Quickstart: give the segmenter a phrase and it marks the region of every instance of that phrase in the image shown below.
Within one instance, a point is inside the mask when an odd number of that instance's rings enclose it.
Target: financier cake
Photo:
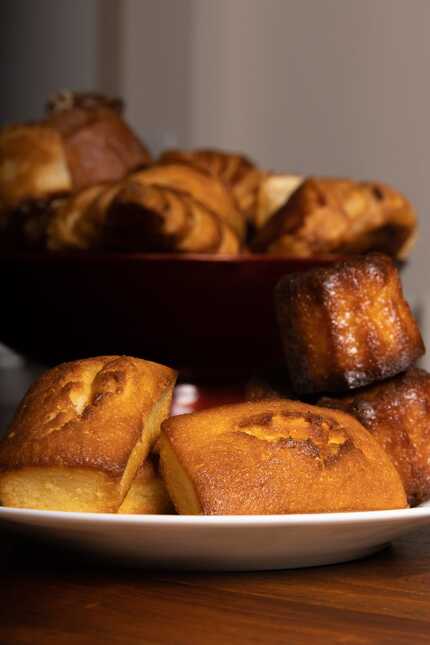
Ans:
[[[0,501],[5,506],[67,511],[117,512],[131,485],[140,466],[144,462],[159,434],[161,423],[169,413],[176,373],[169,368],[155,363],[124,356],[104,356],[59,365],[41,376],[30,389],[21,404],[6,436],[0,444]]]
[[[430,374],[422,369],[412,368],[404,373],[386,381],[376,384],[341,397],[321,399],[320,404],[343,410],[357,418],[371,433],[389,455],[401,475],[410,504],[415,505],[430,499]]]
[[[354,511],[400,508],[407,506],[405,492],[399,475],[385,451],[365,428],[353,417],[342,412],[286,400],[235,404],[170,418],[163,423],[160,441],[160,461],[162,474],[172,500],[179,514],[270,514]]]
[[[298,394],[343,391],[366,385],[395,375],[407,369],[424,353],[424,345],[417,324],[403,295],[398,272],[392,260],[386,256],[377,253],[364,256],[357,256],[324,268],[318,268],[307,272],[285,275],[278,284],[275,295],[280,332],[284,347],[286,362],[292,387]]]

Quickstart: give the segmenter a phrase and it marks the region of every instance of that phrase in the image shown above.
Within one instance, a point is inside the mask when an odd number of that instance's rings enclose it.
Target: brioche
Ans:
[[[270,218],[273,215],[277,212],[280,207],[284,206],[293,193],[304,180],[302,176],[290,174],[276,174],[272,173],[267,175],[261,180],[258,192],[255,219],[254,219],[257,229],[262,228]]]
[[[117,181],[121,179],[130,172],[151,162],[150,155],[143,144],[130,129],[121,115],[122,101],[91,93],[75,93],[67,91],[54,96],[48,103],[46,123],[61,136],[74,190],[78,190],[94,184]]]
[[[276,287],[275,296],[281,338],[284,346],[286,362],[292,387],[296,393],[335,392],[359,387],[400,373],[412,365],[424,352],[424,345],[416,322],[403,296],[398,272],[391,259],[380,254],[371,254],[364,256],[357,256],[324,268],[284,276]]]
[[[163,481],[157,471],[156,467],[151,458],[148,458],[140,467],[123,502],[118,510],[118,514],[168,514],[174,512],[174,508],[168,494]]]
[[[127,493],[139,467],[145,460],[159,433],[161,421],[168,416],[176,374],[173,370],[158,364],[125,356],[104,356],[60,365],[41,376],[30,389],[20,406],[6,436],[0,444],[0,501],[5,506],[66,511],[117,512]]]
[[[204,170],[219,178],[231,189],[239,209],[250,221],[254,220],[257,207],[258,194],[261,182],[264,175],[251,160],[241,154],[226,152],[215,149],[199,149],[195,150],[168,150],[163,153],[160,159],[161,163],[187,163]]]
[[[381,183],[373,182],[357,182],[349,180],[308,178],[297,189],[289,199],[258,233],[253,245],[253,250],[294,257],[305,257],[359,253],[370,251],[381,251],[393,257],[402,259],[407,256],[415,239],[416,223],[416,215],[410,203],[401,193]]]
[[[412,368],[404,373],[386,381],[376,384],[342,397],[321,399],[320,405],[344,410],[358,419],[373,435],[390,457],[400,474],[411,506],[430,500],[430,374],[421,369]]]
[[[406,497],[399,475],[385,452],[368,431],[353,417],[341,412],[285,400],[236,404],[170,418],[163,423],[160,444],[160,461],[162,474],[176,510],[181,514],[268,514],[360,511],[406,507]]]

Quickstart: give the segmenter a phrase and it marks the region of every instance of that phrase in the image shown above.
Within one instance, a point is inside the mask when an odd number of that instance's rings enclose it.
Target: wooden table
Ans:
[[[401,644],[430,643],[430,532],[420,531],[395,543],[392,547],[371,558],[347,564],[309,569],[272,572],[230,573],[213,573],[157,572],[91,564],[70,553],[55,553],[28,540],[18,540],[11,556],[4,562],[0,590],[0,642],[4,645],[20,644],[45,645],[114,643],[120,645],[148,643],[179,644],[270,644],[337,643],[358,645],[380,643]]]
[[[277,572],[213,573],[154,572],[95,564],[68,552],[57,552],[32,540],[13,538],[0,532],[0,551],[3,563],[0,590],[0,645],[127,644],[155,643],[187,645],[235,644],[350,644],[354,645],[395,643],[400,644],[430,643],[430,531],[421,530],[397,542],[390,548],[377,555],[361,561],[328,567]],[[3,410],[7,416],[39,368],[18,366],[0,371],[0,417]],[[13,542],[10,556],[5,547]]]

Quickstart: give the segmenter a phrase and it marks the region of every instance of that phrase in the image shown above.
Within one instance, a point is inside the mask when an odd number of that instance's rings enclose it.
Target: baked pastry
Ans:
[[[166,163],[157,165],[135,174],[132,178],[143,185],[165,187],[187,194],[217,215],[237,236],[240,242],[244,240],[246,229],[246,221],[236,204],[233,195],[220,179],[202,169],[184,163]]]
[[[306,513],[373,510],[406,507],[406,498],[401,479],[386,453],[372,436],[356,419],[342,412],[285,400],[230,405],[170,418],[163,423],[160,444],[160,461],[162,474],[176,510],[181,514],[263,514]]]
[[[102,234],[102,244],[106,247],[118,250],[133,251],[147,251],[151,252],[170,251],[183,253],[238,254],[240,247],[240,242],[238,237],[226,222],[208,207],[188,194],[177,190],[169,186],[147,184],[143,173],[129,179],[124,186],[115,196],[108,208]]]
[[[55,96],[48,102],[46,124],[57,132],[61,137],[74,191],[94,184],[118,181],[134,170],[149,163],[151,159],[148,150],[127,125],[121,114],[122,110],[122,100],[112,99],[93,93],[74,93],[66,90]]]
[[[100,247],[108,208],[115,197],[121,189],[121,183],[113,184],[98,184],[84,189],[60,201],[52,208],[46,228],[46,246],[51,250],[85,250]]]
[[[412,365],[424,352],[424,346],[419,329],[407,303],[403,296],[398,272],[392,260],[380,254],[369,254],[365,256],[357,256],[324,268],[284,276],[276,287],[275,296],[280,332],[285,351],[285,357],[292,386],[296,393],[335,392],[356,388],[398,374]]]
[[[5,506],[67,511],[117,512],[130,487],[140,465],[144,462],[159,434],[160,424],[169,412],[176,374],[169,368],[143,360],[124,356],[104,356],[60,365],[41,376],[30,389],[20,406],[7,434],[0,445],[0,501]]]
[[[388,380],[354,392],[342,397],[321,399],[320,405],[344,410],[358,419],[372,434],[388,454],[399,472],[403,482],[410,505],[416,505],[430,499],[430,374],[421,369],[411,368],[406,372]]]
[[[76,94],[65,92],[55,97],[50,103],[47,117],[42,122],[10,126],[0,130],[0,230],[4,245],[29,246],[33,247],[44,246],[46,230],[52,210],[56,208],[58,199],[91,185],[121,180],[128,173],[149,163],[150,157],[146,149],[129,128],[121,116],[119,101],[92,94]]]
[[[194,150],[167,150],[162,154],[160,159],[161,163],[187,163],[204,170],[221,179],[231,189],[239,209],[249,220],[254,221],[257,208],[257,202],[261,182],[265,174],[249,159],[243,155],[214,149],[196,149]]]
[[[174,508],[170,499],[163,481],[157,470],[156,466],[151,458],[147,458],[138,471],[123,502],[118,510],[118,514],[168,514],[174,512]]]
[[[271,217],[278,211],[280,207],[284,206],[293,193],[304,181],[304,177],[292,174],[271,173],[263,177],[260,183],[257,199],[256,211],[254,221],[257,229],[261,229]]]
[[[404,259],[408,254],[415,239],[416,225],[416,215],[409,201],[399,192],[381,183],[373,182],[357,182],[349,180],[308,178],[297,189],[288,200],[260,231],[253,244],[254,250],[293,257],[305,257],[359,253],[370,251],[381,251],[393,257]]]

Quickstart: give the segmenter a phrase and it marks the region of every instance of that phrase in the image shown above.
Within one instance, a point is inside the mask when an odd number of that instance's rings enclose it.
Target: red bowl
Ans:
[[[3,307],[0,319],[0,341],[20,352],[48,364],[97,354],[131,354],[175,366],[209,370],[224,369],[265,367],[281,363],[282,355],[273,306],[273,288],[284,274],[332,263],[334,259],[289,259],[266,256],[219,257],[196,255],[183,256],[164,254],[99,254],[57,255],[21,254],[1,257]]]

